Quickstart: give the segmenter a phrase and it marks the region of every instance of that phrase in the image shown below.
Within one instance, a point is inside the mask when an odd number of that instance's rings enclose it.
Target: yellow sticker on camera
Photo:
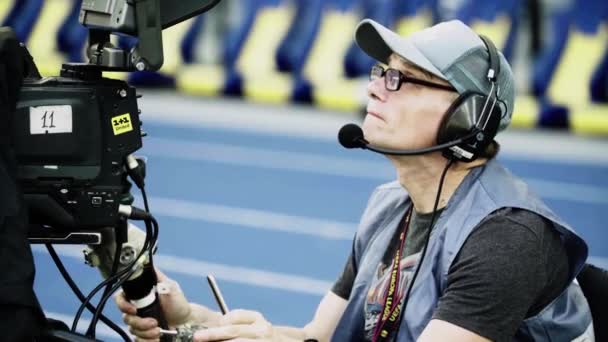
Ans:
[[[130,113],[126,113],[121,115],[113,117],[111,120],[112,122],[112,126],[114,134],[115,135],[117,135],[125,133],[133,130],[133,128],[131,120]]]

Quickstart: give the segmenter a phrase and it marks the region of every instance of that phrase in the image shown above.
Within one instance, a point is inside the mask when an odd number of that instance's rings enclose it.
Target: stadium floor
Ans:
[[[145,91],[140,103],[145,132],[144,147],[138,154],[147,157],[147,190],[152,211],[160,223],[159,249],[155,264],[179,282],[189,299],[217,309],[204,277],[208,273],[215,274],[229,307],[259,310],[274,324],[303,325],[311,318],[318,302],[340,272],[351,247],[351,239],[369,195],[375,186],[394,178],[392,167],[383,157],[363,151],[346,151],[337,144],[336,135],[342,124],[359,120],[354,116],[321,111],[305,106],[268,106],[227,99],[196,99],[169,92]],[[608,205],[608,140],[583,138],[561,133],[515,131],[501,134],[502,151],[499,157],[509,169],[529,182],[534,190],[588,241],[592,263],[608,268],[608,234],[603,215]],[[33,246],[37,272],[35,289],[47,314],[70,323],[79,303],[59,274],[48,254],[41,246]],[[80,245],[56,248],[81,290],[91,290],[102,278],[96,270],[84,265]],[[118,337],[101,323],[98,327],[98,338],[114,342]],[[112,303],[104,310],[107,316],[122,323],[118,312]]]

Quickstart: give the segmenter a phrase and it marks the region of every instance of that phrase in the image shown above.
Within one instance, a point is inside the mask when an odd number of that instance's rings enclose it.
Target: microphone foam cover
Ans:
[[[364,135],[362,129],[358,125],[350,123],[343,126],[340,130],[338,134],[338,139],[341,145],[346,148],[363,148],[365,145]]]

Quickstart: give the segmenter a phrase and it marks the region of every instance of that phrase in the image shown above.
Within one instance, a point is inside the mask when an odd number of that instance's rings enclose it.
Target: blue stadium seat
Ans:
[[[608,34],[608,19],[606,15],[608,4],[605,0],[577,0],[573,5],[567,17],[567,26],[566,38],[559,51],[559,63],[556,67],[546,92],[546,98],[544,104],[541,108],[539,122],[541,126],[565,128],[569,128],[578,133],[589,134],[608,134],[608,104],[592,103],[592,78],[597,69],[601,75],[602,60],[607,48]]]
[[[293,87],[293,80],[290,73],[281,73],[277,67],[276,53],[287,34],[295,16],[299,14],[289,1],[281,0],[266,0],[263,6],[259,10],[235,67],[237,71],[242,77],[242,93],[244,97],[256,102],[283,103],[290,100]]]
[[[79,23],[79,16],[82,0],[72,0],[73,4],[68,16],[60,28],[57,37],[57,45],[59,50],[66,54],[68,62],[83,62],[85,57],[83,49],[88,37],[88,31],[84,26]]]
[[[370,18],[386,26],[391,27],[395,23],[397,14],[400,6],[396,1],[390,0],[381,0],[377,1],[362,1],[361,4],[362,10],[364,14],[363,17]],[[365,78],[368,74],[370,69],[376,62],[360,49],[357,44],[353,41],[350,45],[349,49],[344,60],[345,75],[350,78],[363,76]],[[403,7],[407,6],[405,3]]]
[[[187,63],[177,72],[176,85],[179,90],[192,95],[215,96],[223,94],[232,95],[242,95],[242,78],[235,66],[238,58],[259,10],[264,4],[258,1],[230,2],[222,1],[211,11],[201,16],[193,23],[182,46]]]
[[[74,4],[72,1],[58,0],[51,0],[41,1],[29,0],[24,3],[14,18],[10,18],[20,34],[29,31],[23,40],[26,44],[30,52],[33,57],[42,76],[54,76],[59,74],[62,63],[66,61],[66,56],[59,50],[57,39],[61,27],[65,20],[69,18],[70,11]],[[24,29],[27,26],[29,30]]]
[[[481,0],[468,0],[456,13],[456,18],[471,26],[477,33],[489,37],[502,52],[509,61],[512,59],[515,41],[519,29],[520,5],[520,0],[514,0],[493,1]]]
[[[592,78],[591,83],[591,98],[593,102],[608,102],[608,50],[607,48],[602,61],[598,66]]]
[[[293,76],[291,95],[291,99],[296,102],[311,102],[310,84],[302,77],[305,64],[318,34],[320,29],[321,23],[323,17],[324,1],[320,0],[307,1],[305,0],[298,0],[296,3],[296,11],[298,14],[294,19],[290,28],[279,48],[277,52],[276,59],[278,69],[282,72],[289,72]]]
[[[553,75],[559,63],[561,50],[563,49],[567,39],[571,7],[555,9],[549,16],[547,26],[551,29],[544,31],[544,39],[545,43],[541,49],[541,53],[532,61],[530,71],[530,86],[529,93],[523,94],[517,94],[512,122],[512,127],[520,127],[527,128],[536,127],[539,123],[540,112],[549,106],[546,95],[548,89]],[[561,111],[564,113],[560,116],[565,117],[565,111]]]
[[[25,42],[28,38],[40,14],[44,0],[15,0],[13,6],[8,14],[4,19],[1,26],[10,26],[13,30],[20,41]]]
[[[14,8],[13,3],[10,1],[0,1],[0,23],[4,23],[8,18],[12,8]],[[4,26],[6,25],[1,25]]]

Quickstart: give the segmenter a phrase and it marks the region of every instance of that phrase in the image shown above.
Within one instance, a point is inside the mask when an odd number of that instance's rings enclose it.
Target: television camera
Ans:
[[[158,318],[160,326],[167,329],[155,292],[156,276],[153,269],[152,257],[159,226],[149,211],[144,185],[145,161],[132,155],[143,145],[136,90],[124,81],[102,77],[104,71],[156,71],[163,65],[162,30],[202,13],[214,7],[221,0],[82,0],[79,22],[90,30],[86,52],[88,63],[63,63],[59,77],[41,77],[32,58],[22,44],[22,49],[28,66],[13,117],[10,132],[18,163],[18,177],[29,212],[30,229],[28,236],[30,243],[44,243],[66,279],[83,303],[69,332],[59,329],[48,333],[55,340],[74,340],[94,338],[96,321],[100,318],[127,340],[128,336],[100,313],[112,292],[122,287],[127,297],[138,304],[138,315]],[[65,271],[52,247],[53,244],[85,244],[89,246],[85,254],[88,263],[99,267],[106,279],[85,299]],[[75,333],[77,322],[85,306],[96,313],[85,336]],[[128,51],[111,43],[111,34],[137,37],[137,44]],[[145,209],[132,207],[131,181],[141,188]],[[146,234],[128,223],[128,219],[144,220],[146,227]],[[97,309],[89,303],[94,294],[106,286]]]

